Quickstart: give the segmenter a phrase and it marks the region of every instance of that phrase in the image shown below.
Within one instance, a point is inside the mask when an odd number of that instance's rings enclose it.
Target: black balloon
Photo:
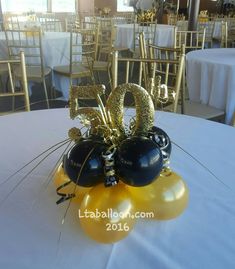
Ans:
[[[116,171],[120,177],[123,182],[129,185],[134,186],[144,186],[149,184],[154,181],[161,171],[163,166],[163,159],[161,151],[158,145],[148,138],[144,137],[132,137],[123,141],[118,149],[116,160]]]
[[[166,132],[161,129],[157,127],[153,126],[149,133],[149,137],[159,146],[162,152],[163,158],[165,160],[169,159],[171,152],[172,147],[170,138],[169,137]]]
[[[103,182],[104,178],[104,171],[103,164],[102,153],[105,149],[105,145],[99,141],[89,140],[84,140],[74,145],[65,156],[63,165],[66,173],[73,182],[81,186],[86,187],[90,187],[102,182]],[[83,165],[83,169],[81,169]]]

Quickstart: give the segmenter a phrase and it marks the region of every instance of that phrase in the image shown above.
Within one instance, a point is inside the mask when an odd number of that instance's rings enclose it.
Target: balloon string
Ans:
[[[82,172],[86,163],[88,159],[94,150],[95,148],[94,146],[87,155],[83,163],[82,164],[81,168],[78,174],[75,184],[73,193],[75,194],[78,183]]]
[[[87,155],[82,165],[80,170],[76,181],[75,184],[73,192],[74,196],[76,191],[77,185],[79,180],[83,169],[88,159],[93,151],[94,151],[95,147],[93,147]],[[62,225],[64,222],[66,217],[71,204],[71,199],[69,199],[69,203],[67,207],[64,215],[62,221]]]
[[[53,179],[57,169],[58,164],[60,163],[63,156],[71,144],[72,142],[71,140],[64,150],[57,161],[53,168],[49,174],[46,179],[43,183],[42,186],[45,184],[45,187],[43,191],[41,187],[41,191],[40,189],[38,196],[33,203],[32,208],[33,209],[37,202],[40,201],[40,197],[42,193],[46,190],[50,183],[52,179]]]
[[[60,145],[54,149],[54,150],[50,152],[41,160],[24,176],[23,176],[20,180],[11,190],[4,198],[4,199],[0,201],[0,208],[9,197],[17,188],[35,169],[50,155],[55,152],[55,151],[63,146],[68,143],[68,141],[66,142],[61,145]]]
[[[49,174],[46,180],[45,179],[46,186],[45,184],[45,189],[47,188],[55,174],[57,169],[58,164],[62,161],[61,160],[65,153],[68,149],[70,146],[72,142],[71,140],[70,142],[66,147],[60,156],[53,168]]]
[[[207,167],[195,157],[191,154],[189,153],[179,145],[175,142],[174,143],[171,139],[172,144],[173,144],[179,148],[181,150],[188,155],[196,162],[200,165],[210,174],[220,183],[230,190],[233,191],[232,189],[219,178]]]
[[[66,143],[65,144],[69,141],[70,141],[70,139],[66,139],[62,141],[55,144],[44,151],[42,152],[31,160],[22,167],[16,171],[8,177],[2,182],[0,183],[0,187],[1,186],[7,182],[18,173],[24,169],[26,167],[36,160],[43,155],[55,147],[61,144],[63,144],[62,147],[64,144],[62,143]]]

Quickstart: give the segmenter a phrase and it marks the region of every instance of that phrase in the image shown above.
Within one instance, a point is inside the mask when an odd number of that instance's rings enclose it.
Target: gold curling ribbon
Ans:
[[[103,119],[103,117],[100,111],[96,109],[88,107],[83,107],[85,108],[80,108],[77,110],[78,114],[78,118],[79,117],[82,119],[84,116],[84,120],[87,121],[91,128],[91,133],[95,134],[98,132],[98,128],[103,125],[105,125],[105,123]]]
[[[147,91],[142,87],[136,84],[130,83],[126,83],[128,84],[123,84],[116,87],[110,94],[106,104],[106,111],[109,118],[109,124],[111,124],[111,128],[116,129],[121,136],[125,136],[124,117],[124,99],[127,92],[131,92],[134,97],[135,102],[136,114],[136,122],[133,135],[145,135],[150,130],[154,123],[154,106],[151,97]]]

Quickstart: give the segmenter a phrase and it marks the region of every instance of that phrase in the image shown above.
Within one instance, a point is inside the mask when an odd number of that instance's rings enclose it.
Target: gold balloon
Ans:
[[[94,240],[103,243],[113,243],[122,239],[127,236],[134,226],[135,222],[135,218],[133,216],[135,211],[131,197],[130,192],[126,189],[124,184],[118,184],[114,186],[105,188],[103,184],[99,184],[93,188],[84,198],[79,211],[79,216],[81,225],[86,234]]]
[[[72,182],[70,184],[59,190],[59,192],[65,194],[69,194],[74,193],[74,189],[75,191],[75,197],[73,198],[72,199],[73,202],[81,203],[86,193],[90,191],[93,188],[88,188],[79,186]],[[57,188],[66,183],[70,181],[69,177],[67,175],[64,170],[62,166],[62,164],[60,164],[54,176],[54,184],[56,187]]]
[[[182,213],[186,207],[188,203],[188,189],[185,183],[182,179],[180,175],[168,169],[165,169],[156,180],[152,183],[146,186],[142,187],[135,187],[127,186],[128,190],[130,191],[132,196],[135,203],[136,210],[142,212],[153,212],[154,216],[154,219],[162,220],[166,220],[171,219],[176,217]]]

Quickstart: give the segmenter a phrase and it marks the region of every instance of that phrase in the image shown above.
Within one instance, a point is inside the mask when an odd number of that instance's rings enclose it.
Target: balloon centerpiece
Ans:
[[[139,85],[129,83],[120,85],[111,92],[104,106],[100,96],[104,93],[104,86],[100,85],[92,86],[72,86],[70,92],[70,119],[78,118],[84,126],[89,128],[83,135],[80,129],[75,127],[69,130],[69,137],[74,141],[74,145],[70,148],[56,172],[54,181],[57,188],[57,194],[61,196],[57,203],[63,202],[70,199],[74,202],[80,203],[79,214],[80,224],[85,233],[93,239],[102,243],[111,243],[121,240],[133,229],[136,218],[148,212],[152,212],[152,218],[161,220],[174,218],[183,212],[188,203],[188,190],[182,178],[171,170],[168,166],[171,149],[171,141],[166,132],[154,125],[154,106],[150,94]],[[136,111],[136,120],[127,128],[124,123],[124,99],[127,92],[131,92],[134,96]],[[78,107],[78,98],[92,98],[97,100],[98,108]]]

